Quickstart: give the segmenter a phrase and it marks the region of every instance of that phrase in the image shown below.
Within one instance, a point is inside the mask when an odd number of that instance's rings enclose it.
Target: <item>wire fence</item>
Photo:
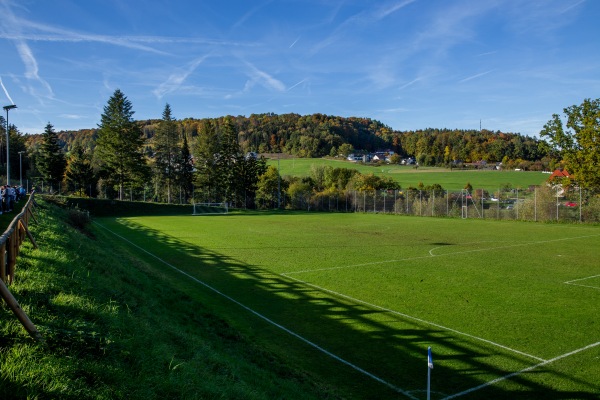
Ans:
[[[333,194],[304,192],[290,196],[282,193],[278,198],[279,208],[314,211],[380,213],[422,216],[509,220],[575,222],[600,223],[600,198],[597,191],[579,189],[564,190],[560,187],[533,186],[525,190],[516,189],[504,192],[498,191],[493,195],[480,191],[471,192],[463,189],[454,191],[442,190],[391,190],[347,191]],[[277,208],[278,204],[274,201],[269,204],[262,204],[263,208]]]

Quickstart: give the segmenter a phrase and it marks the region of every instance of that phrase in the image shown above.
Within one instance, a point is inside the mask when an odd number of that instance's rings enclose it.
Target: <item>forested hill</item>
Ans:
[[[495,162],[510,160],[524,160],[533,161],[540,160],[548,154],[548,147],[544,141],[514,133],[495,132],[484,130],[435,129],[431,128],[414,131],[396,131],[376,120],[365,118],[332,116],[317,114],[303,116],[296,114],[276,114],[268,113],[234,117],[242,151],[252,151],[262,153],[286,153],[301,157],[316,157],[346,153],[351,149],[357,152],[373,152],[379,150],[391,150],[403,157],[414,157],[424,165],[442,164],[457,160],[468,162],[484,161]],[[86,148],[94,149],[97,129],[84,129],[77,131],[59,131],[59,138],[64,149],[68,152],[76,141]],[[189,118],[178,121],[182,130],[194,144],[194,138],[202,131],[202,126],[209,119],[196,119]],[[152,139],[159,120],[139,121],[147,138]],[[32,135],[29,139],[29,147],[37,147],[41,135]],[[226,117],[211,119],[219,123]]]

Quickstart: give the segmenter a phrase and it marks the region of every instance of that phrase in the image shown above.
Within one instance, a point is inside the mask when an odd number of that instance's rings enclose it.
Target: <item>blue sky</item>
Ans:
[[[166,102],[170,104],[175,118],[198,118],[270,112],[370,117],[398,130],[437,128],[479,129],[480,120],[483,128],[536,136],[552,115],[587,98],[600,98],[600,0],[423,0],[377,1],[359,0],[161,0],[0,0],[0,105],[17,104],[18,109],[10,111],[9,120],[25,133],[40,133],[49,121],[57,131],[97,127],[105,103],[118,87],[132,103],[136,119],[160,118]]]

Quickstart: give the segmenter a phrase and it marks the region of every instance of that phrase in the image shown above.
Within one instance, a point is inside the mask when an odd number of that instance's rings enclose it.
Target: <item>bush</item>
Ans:
[[[77,208],[73,208],[68,210],[67,217],[68,217],[67,221],[73,226],[78,229],[83,231],[91,221],[91,219],[88,211],[81,210]]]

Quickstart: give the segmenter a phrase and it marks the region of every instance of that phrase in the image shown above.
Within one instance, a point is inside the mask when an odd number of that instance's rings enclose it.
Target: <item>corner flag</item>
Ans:
[[[427,377],[427,400],[430,400],[430,386],[431,388],[430,381],[431,371],[433,368],[433,363],[432,356],[431,347],[428,347],[428,353],[427,360],[428,364]]]
[[[431,347],[428,347],[428,358],[427,356],[428,363],[428,367],[431,369],[433,369],[433,363],[432,356]]]

